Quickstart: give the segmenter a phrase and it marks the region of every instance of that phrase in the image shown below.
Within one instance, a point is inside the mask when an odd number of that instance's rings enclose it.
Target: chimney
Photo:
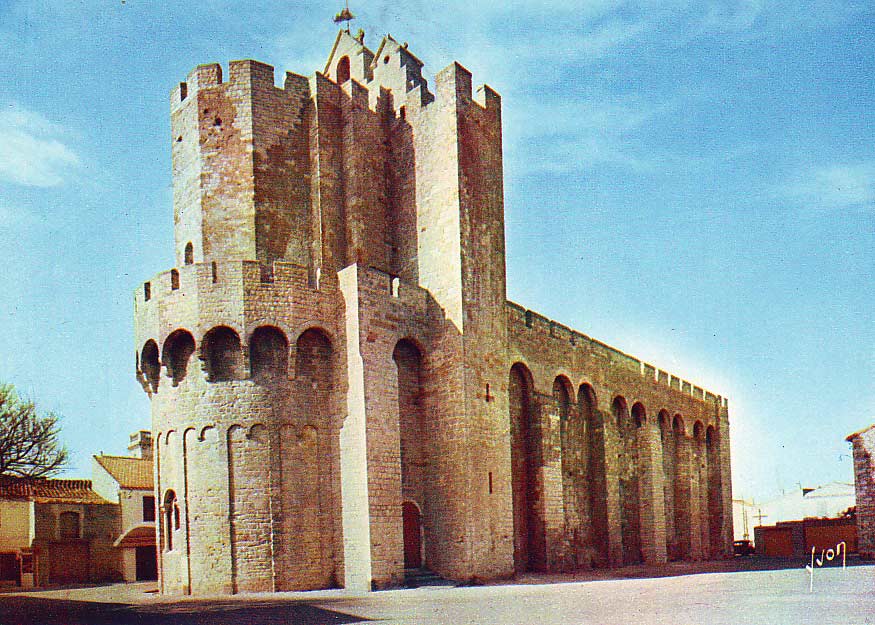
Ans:
[[[131,456],[147,460],[153,460],[153,450],[151,432],[146,430],[141,430],[130,435],[130,442],[128,449]]]

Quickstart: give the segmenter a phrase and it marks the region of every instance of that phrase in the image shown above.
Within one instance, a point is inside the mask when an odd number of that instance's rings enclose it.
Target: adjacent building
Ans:
[[[0,583],[19,584],[23,587],[109,581],[119,581],[121,577],[112,538],[117,534],[120,521],[118,506],[100,496],[92,487],[92,481],[0,476]]]
[[[875,453],[875,423],[866,428],[848,436],[846,440],[852,444],[855,481],[856,507],[856,516],[859,551],[861,557],[868,559],[875,559],[875,461],[873,457]]]
[[[92,478],[94,491],[104,498],[119,505],[120,530],[113,543],[120,561],[120,567],[124,581],[157,580],[156,529],[156,505],[154,491],[151,432],[141,431],[131,435],[131,456],[112,456],[102,455],[94,456]]]
[[[359,37],[340,31],[322,69],[309,78],[289,72],[277,88],[272,67],[250,60],[198,66],[170,95],[176,267],[145,282],[135,295],[136,377],[151,398],[158,518],[159,577],[163,593],[226,593],[335,587],[367,589],[401,583],[408,571],[425,568],[454,580],[491,579],[522,573],[724,557],[731,554],[732,532],[728,400],[506,299],[501,96],[487,86],[473,89],[471,73],[455,62],[437,74],[431,86],[411,48],[386,35],[374,52]]]

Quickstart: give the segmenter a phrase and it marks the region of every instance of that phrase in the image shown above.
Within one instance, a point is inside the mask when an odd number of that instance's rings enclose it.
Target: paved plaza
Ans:
[[[532,583],[471,587],[432,587],[359,594],[337,591],[251,595],[211,600],[169,599],[147,592],[149,585],[138,584],[0,595],[0,625],[158,624],[314,624],[375,622],[384,625],[511,625],[714,624],[801,625],[805,623],[853,625],[875,624],[875,565],[815,570],[813,591],[809,593],[809,575],[802,566],[781,570],[710,573],[656,578],[597,580],[546,584]]]

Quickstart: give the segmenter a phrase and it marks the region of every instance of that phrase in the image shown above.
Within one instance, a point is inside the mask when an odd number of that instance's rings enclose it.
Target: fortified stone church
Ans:
[[[344,587],[361,590],[398,584],[414,569],[426,569],[452,580],[494,579],[526,571],[558,571],[727,556],[732,552],[728,401],[506,299],[501,99],[489,86],[472,90],[472,74],[455,62],[427,82],[419,58],[388,35],[373,53],[358,36],[340,31],[322,72],[307,78],[290,72],[276,88],[273,67],[253,61],[198,66],[170,95],[176,267],[145,282],[134,297],[138,379],[151,398],[158,519],[159,574],[162,592],[201,594]]]

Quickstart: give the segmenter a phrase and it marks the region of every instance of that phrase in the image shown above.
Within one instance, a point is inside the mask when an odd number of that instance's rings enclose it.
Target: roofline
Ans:
[[[388,40],[398,45],[402,51],[412,58],[413,61],[418,64],[419,69],[423,68],[425,63],[409,50],[409,49],[406,45],[400,43],[389,34],[388,33],[383,37],[371,63],[371,67],[374,68],[377,66],[379,57]]]
[[[848,442],[853,442],[853,439],[875,428],[875,424],[872,424],[847,436],[845,439]]]

